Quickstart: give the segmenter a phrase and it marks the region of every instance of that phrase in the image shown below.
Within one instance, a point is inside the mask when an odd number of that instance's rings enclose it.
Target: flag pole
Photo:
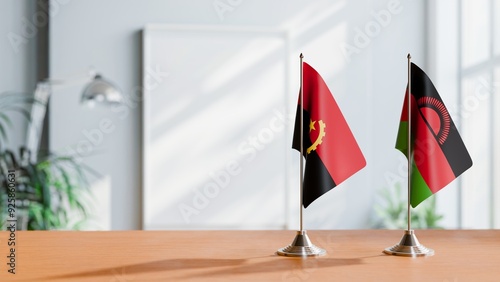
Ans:
[[[277,254],[281,256],[299,257],[320,256],[325,255],[326,251],[314,245],[310,240],[305,229],[303,229],[303,194],[304,188],[303,184],[304,180],[304,108],[303,74],[303,54],[301,53],[299,57],[300,59],[300,96],[299,100],[300,116],[300,175],[300,183],[299,185],[300,189],[300,207],[299,205],[300,213],[299,218],[300,222],[300,226],[292,243],[286,247],[278,249]]]
[[[411,75],[411,56],[409,52],[407,56],[408,64],[408,86],[407,101],[406,101],[408,109],[407,135],[408,141],[407,145],[408,173],[408,185],[407,222],[407,229],[399,243],[391,247],[386,248],[383,252],[390,255],[413,257],[431,256],[434,255],[434,250],[425,247],[424,245],[420,244],[414,232],[411,228],[411,182],[413,158],[412,149],[412,116],[411,112],[412,106],[411,102],[412,98],[411,83],[412,82]]]
[[[408,164],[407,193],[407,222],[408,228],[407,226],[407,231],[411,231],[411,209],[410,205],[411,185],[411,179],[412,159],[411,148],[412,144],[411,140],[412,136],[411,135],[412,131],[411,108],[412,110],[411,103],[411,63],[411,56],[409,52],[407,56],[408,64],[408,93],[407,97],[408,113],[408,129],[407,134],[408,140],[407,156]]]
[[[303,195],[304,161],[304,123],[303,119],[304,113],[304,109],[303,104],[304,106],[303,83],[303,55],[301,52],[300,57],[300,173],[299,171],[300,179],[300,201],[299,205],[300,213],[300,232],[303,232]]]

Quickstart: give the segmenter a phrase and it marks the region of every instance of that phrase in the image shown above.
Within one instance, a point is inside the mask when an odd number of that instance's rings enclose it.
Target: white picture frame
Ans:
[[[147,25],[143,32],[143,101],[142,106],[143,130],[142,134],[143,176],[143,230],[166,229],[286,229],[288,208],[288,179],[291,150],[291,133],[296,100],[290,99],[289,74],[289,50],[288,35],[285,31],[242,27],[163,25]]]

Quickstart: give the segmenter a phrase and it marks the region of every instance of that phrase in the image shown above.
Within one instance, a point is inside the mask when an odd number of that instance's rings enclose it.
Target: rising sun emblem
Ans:
[[[421,113],[424,118],[427,125],[432,131],[438,141],[441,145],[445,142],[450,132],[451,120],[450,116],[443,103],[437,99],[433,97],[421,97],[417,102],[419,108]]]

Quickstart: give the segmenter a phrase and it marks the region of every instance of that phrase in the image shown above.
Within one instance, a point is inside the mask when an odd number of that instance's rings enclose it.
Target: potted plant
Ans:
[[[87,217],[87,210],[83,199],[90,193],[86,173],[92,170],[84,165],[76,162],[74,157],[51,154],[39,155],[35,163],[29,155],[39,152],[31,152],[22,145],[17,153],[10,150],[4,145],[8,135],[8,129],[12,128],[12,123],[8,111],[17,112],[29,120],[30,114],[26,108],[35,102],[33,99],[24,95],[0,93],[0,193],[1,207],[6,207],[7,200],[12,197],[12,184],[9,189],[9,182],[13,180],[8,178],[9,172],[15,171],[15,212],[9,215],[6,208],[2,208],[0,223],[5,224],[7,218],[14,214],[18,219],[18,229],[37,230],[70,229],[78,229]]]

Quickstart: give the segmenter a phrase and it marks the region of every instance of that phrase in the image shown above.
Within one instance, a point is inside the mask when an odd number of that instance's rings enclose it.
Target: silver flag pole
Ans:
[[[421,244],[419,242],[411,227],[411,183],[413,158],[412,149],[412,116],[411,112],[412,106],[411,99],[412,101],[411,74],[411,56],[409,53],[407,57],[408,61],[408,91],[407,95],[408,119],[407,143],[408,175],[408,187],[407,220],[407,228],[399,244],[386,248],[383,252],[390,255],[415,257],[428,256],[434,255],[434,250],[427,248]]]
[[[303,55],[301,52],[300,57],[300,181],[300,207],[300,229],[297,233],[295,238],[292,244],[278,250],[276,254],[283,256],[299,257],[318,256],[325,255],[326,251],[312,244],[307,234],[306,230],[303,229],[303,197],[304,167],[304,123],[303,119],[304,115],[304,107],[303,109],[304,102],[303,79]]]

